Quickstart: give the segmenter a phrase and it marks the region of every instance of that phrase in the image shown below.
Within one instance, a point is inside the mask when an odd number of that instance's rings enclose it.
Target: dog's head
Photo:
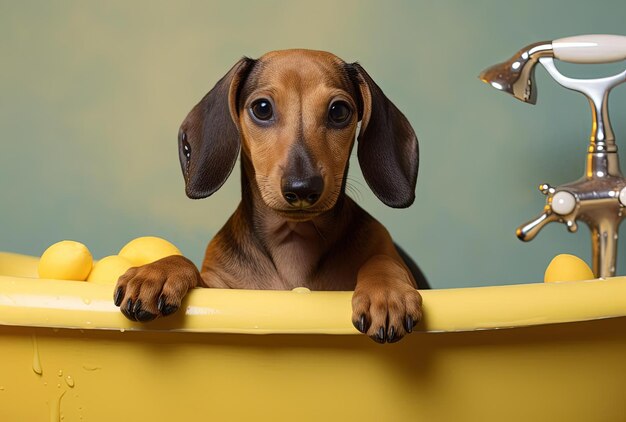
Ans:
[[[358,159],[366,181],[378,198],[388,206],[400,208],[412,205],[418,168],[418,142],[411,125],[358,63],[348,64],[330,53],[307,50],[287,50],[267,53],[258,60],[245,58],[239,61],[190,112],[179,130],[179,154],[186,185],[186,193],[191,198],[205,198],[220,188],[231,172],[240,149],[252,163],[256,182],[266,205],[288,219],[299,220],[311,218],[333,207],[338,197],[344,190],[349,157],[352,149],[359,120],[361,125],[358,137]]]

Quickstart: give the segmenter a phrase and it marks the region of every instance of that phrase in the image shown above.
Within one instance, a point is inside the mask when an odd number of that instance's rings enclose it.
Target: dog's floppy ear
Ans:
[[[358,63],[348,65],[352,68],[351,77],[356,80],[361,95],[362,109],[361,127],[358,137],[358,147],[357,152],[359,163],[366,181],[371,189],[380,200],[387,205],[394,208],[404,208],[409,206],[413,203],[415,196],[415,190],[419,161],[418,141],[413,129],[404,115],[384,94],[378,86]]]
[[[222,186],[232,171],[240,149],[240,140],[237,125],[237,103],[240,87],[254,64],[254,59],[244,58],[237,62],[232,68],[191,111],[183,122],[179,131],[178,141],[180,162],[185,180],[187,196],[194,199],[204,198],[210,196]]]

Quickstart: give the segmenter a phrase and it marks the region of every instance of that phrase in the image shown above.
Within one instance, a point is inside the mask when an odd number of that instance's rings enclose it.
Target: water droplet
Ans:
[[[37,339],[35,335],[33,335],[33,359],[32,368],[35,373],[41,376],[43,372],[41,364],[38,346]]]
[[[91,299],[87,298],[82,298],[83,302],[88,305],[91,304]]]
[[[61,385],[59,382],[57,385],[57,388],[60,388],[61,386]]]
[[[57,374],[60,378],[61,377],[63,376],[63,370],[59,370]]]
[[[4,387],[2,386],[0,386],[0,391],[4,391]]]
[[[66,384],[71,388],[73,388],[75,384],[73,378],[69,375],[68,375],[65,380]]]
[[[123,329],[122,327],[119,331],[121,332],[119,333],[124,333],[125,331],[124,327]]]
[[[102,368],[96,365],[90,364],[83,364],[82,367],[85,370],[89,371],[93,371],[101,369]]]
[[[297,287],[293,289],[292,288],[292,292],[299,293],[311,293],[310,289],[309,289],[305,287]]]

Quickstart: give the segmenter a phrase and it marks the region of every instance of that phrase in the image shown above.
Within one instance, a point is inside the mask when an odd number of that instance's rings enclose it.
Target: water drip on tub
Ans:
[[[65,379],[66,384],[71,388],[73,388],[75,384],[73,379],[69,374]]]
[[[65,393],[65,391],[64,391],[62,392],[61,392],[57,399],[51,402],[50,413],[50,422],[59,422],[61,419],[61,400]]]
[[[41,364],[38,346],[37,339],[35,334],[34,333],[32,337],[33,341],[33,357],[32,368],[35,373],[41,376],[43,372]]]

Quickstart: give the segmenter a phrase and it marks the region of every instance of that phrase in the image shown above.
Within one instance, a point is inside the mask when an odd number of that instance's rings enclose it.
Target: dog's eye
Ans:
[[[251,107],[252,114],[259,120],[264,121],[270,120],[273,116],[273,112],[271,104],[268,99],[259,99],[254,102]]]
[[[330,105],[328,115],[329,119],[332,123],[336,125],[340,125],[346,122],[351,116],[351,111],[350,107],[346,102],[342,101],[337,101]]]

